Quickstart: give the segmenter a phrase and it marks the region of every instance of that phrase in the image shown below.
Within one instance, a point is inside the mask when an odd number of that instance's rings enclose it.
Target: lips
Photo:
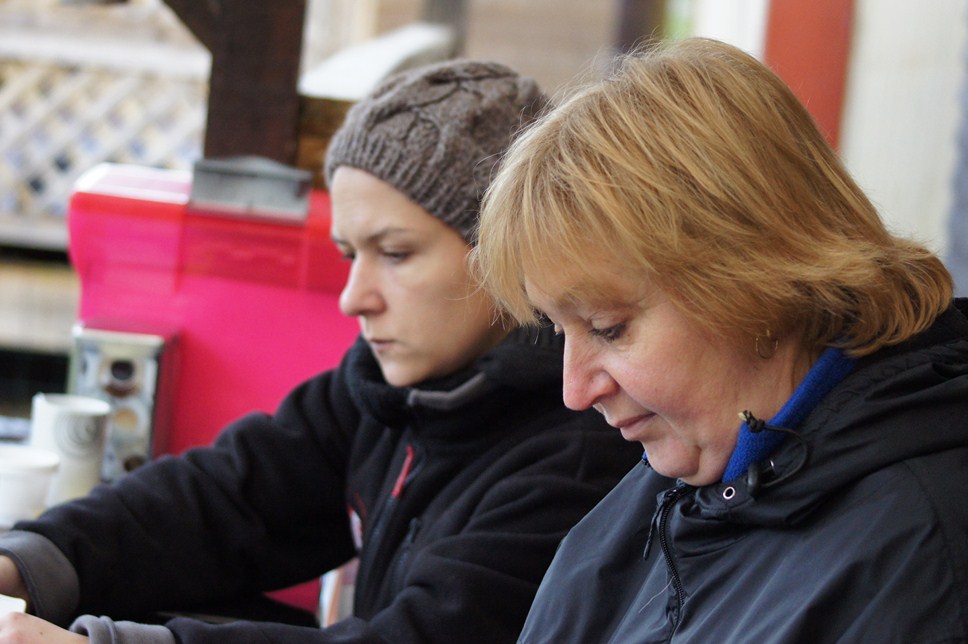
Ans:
[[[654,417],[655,413],[648,413],[618,421],[606,420],[610,425],[618,429],[622,430],[630,428],[630,427],[650,418]]]
[[[626,441],[635,442],[642,442],[645,438],[645,433],[648,422],[655,417],[655,413],[647,413],[632,417],[628,417],[622,420],[613,422],[608,420],[609,424],[619,430],[622,436]]]
[[[379,338],[364,338],[373,351],[378,352],[385,350],[392,344],[392,340]]]

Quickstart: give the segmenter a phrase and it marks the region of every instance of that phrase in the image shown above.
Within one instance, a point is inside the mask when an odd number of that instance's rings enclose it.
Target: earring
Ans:
[[[761,358],[765,360],[773,357],[778,346],[778,339],[773,337],[771,332],[768,328],[763,336],[757,335],[755,338],[755,350],[757,355]]]

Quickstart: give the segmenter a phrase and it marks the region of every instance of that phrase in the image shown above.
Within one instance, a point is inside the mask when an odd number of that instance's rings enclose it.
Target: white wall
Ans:
[[[957,137],[961,117],[959,106],[965,70],[968,41],[968,3],[964,0],[929,0],[921,3],[908,0],[855,0],[854,30],[841,133],[841,153],[851,173],[877,205],[889,228],[918,239],[942,254],[947,250],[947,224],[951,208]],[[762,58],[768,0],[691,0],[693,33],[726,40]]]
[[[961,117],[959,105],[965,71],[965,49],[968,38],[968,4],[962,0],[931,0],[923,3],[904,0],[857,0],[855,26],[842,127],[841,153],[849,169],[879,208],[888,225],[899,232],[916,237],[943,254],[947,247],[947,221],[950,215],[957,140]]]
[[[761,59],[764,51],[764,38],[769,0],[691,0],[692,10],[691,20],[693,35],[713,38],[728,42]]]

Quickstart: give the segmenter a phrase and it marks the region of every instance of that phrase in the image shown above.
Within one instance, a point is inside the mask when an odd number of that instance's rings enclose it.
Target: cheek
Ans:
[[[679,416],[690,413],[690,405],[699,392],[705,371],[701,363],[696,363],[685,348],[674,343],[664,344],[645,351],[633,351],[610,360],[607,367],[609,374],[626,394],[642,405],[660,414]]]
[[[470,281],[462,263],[449,255],[426,256],[417,261],[412,261],[397,267],[392,278],[397,288],[412,297],[432,302],[437,301],[443,306],[448,306],[454,302],[466,298],[471,292],[469,285]]]

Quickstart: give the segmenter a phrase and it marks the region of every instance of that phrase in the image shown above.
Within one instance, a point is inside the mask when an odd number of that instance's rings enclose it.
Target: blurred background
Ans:
[[[960,141],[964,127],[968,3],[964,0],[647,0],[276,0],[272,2],[160,0],[0,0],[0,417],[26,418],[34,391],[64,391],[81,291],[69,254],[68,201],[79,177],[102,161],[190,172],[199,159],[253,154],[311,171],[319,187],[318,166],[327,138],[348,105],[390,71],[427,60],[456,55],[500,61],[536,78],[551,94],[561,95],[576,83],[605,73],[617,54],[654,39],[707,35],[734,43],[772,65],[804,101],[893,230],[922,240],[943,256],[957,276],[960,292],[968,293],[968,175]]]

